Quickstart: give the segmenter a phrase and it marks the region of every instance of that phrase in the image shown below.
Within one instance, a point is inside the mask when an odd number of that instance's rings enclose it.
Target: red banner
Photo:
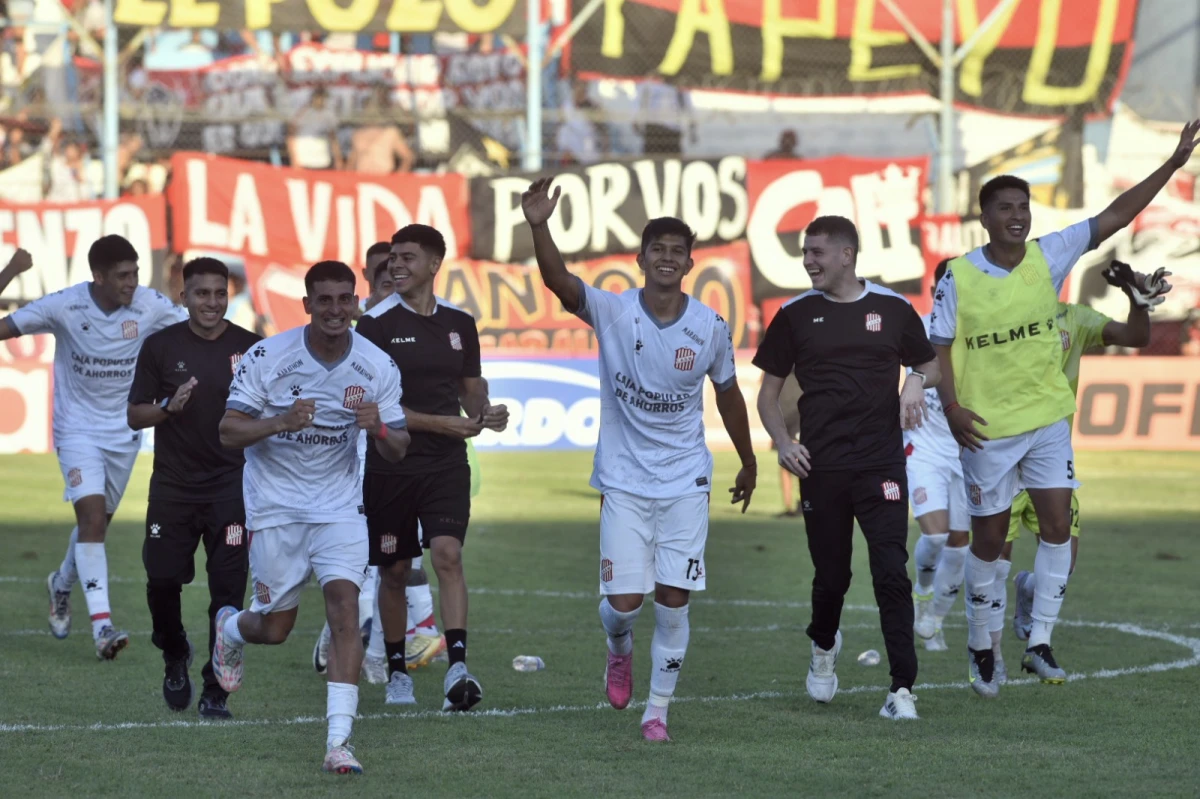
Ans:
[[[195,249],[222,251],[292,267],[304,267],[329,258],[362,267],[367,247],[378,241],[388,240],[398,228],[415,222],[434,226],[445,235],[448,259],[466,253],[469,243],[466,179],[460,175],[400,175],[370,177],[347,172],[300,170],[184,152],[172,158],[173,179],[170,187],[173,241],[176,251]]]
[[[52,405],[53,340],[51,335],[36,335],[0,342],[0,454],[27,452],[32,453],[44,453],[52,451],[51,409]]]
[[[842,215],[857,224],[860,242],[856,273],[905,294],[918,293],[925,271],[919,228],[924,217],[922,195],[927,181],[928,159],[863,159],[838,157],[808,161],[794,160],[747,161],[746,184],[750,205],[746,234],[754,266],[754,296],[758,300],[794,295],[812,287],[803,266],[802,231],[816,216]]]
[[[34,268],[17,278],[2,295],[6,299],[32,300],[92,278],[87,256],[89,248],[101,235],[118,234],[129,240],[139,254],[140,282],[144,285],[162,286],[160,270],[167,248],[166,223],[166,201],[162,195],[146,195],[111,201],[18,205],[0,204],[0,263],[6,263],[17,247],[25,248],[33,257]]]

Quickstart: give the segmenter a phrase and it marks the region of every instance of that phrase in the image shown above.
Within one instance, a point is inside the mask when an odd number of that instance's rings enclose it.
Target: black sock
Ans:
[[[446,638],[450,665],[452,666],[457,663],[465,663],[467,655],[467,631],[464,629],[447,629],[444,634]]]
[[[389,678],[390,679],[391,674],[398,672],[403,674],[407,673],[406,667],[405,654],[406,643],[403,639],[399,642],[390,642],[385,640],[385,647],[387,659]]]

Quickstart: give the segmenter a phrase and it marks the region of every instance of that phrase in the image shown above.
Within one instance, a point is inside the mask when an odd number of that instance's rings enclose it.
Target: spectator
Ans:
[[[691,114],[693,109],[690,95],[652,74],[638,85],[637,100],[640,122],[634,126],[636,132],[643,136],[643,152],[647,154],[678,155],[682,153],[682,135],[685,116],[689,128],[691,144],[695,144],[698,140],[696,123]]]
[[[343,169],[343,154],[337,138],[338,118],[326,105],[327,93],[323,86],[317,86],[311,93],[309,106],[299,110],[290,123],[287,146],[290,164],[294,167],[309,169]]]
[[[149,194],[149,187],[146,181],[140,177],[129,182],[124,193],[128,196],[141,196]]]
[[[34,153],[35,149],[26,138],[23,120],[18,120],[0,129],[0,169],[6,169],[22,161]]]
[[[1200,307],[1190,311],[1181,331],[1181,354],[1187,356],[1200,356]]]
[[[780,135],[778,149],[766,155],[764,159],[773,160],[800,159],[800,155],[797,153],[798,141],[798,137],[794,130],[786,129]]]
[[[61,138],[61,153],[53,156],[50,160],[49,171],[49,186],[45,196],[46,201],[68,203],[94,199],[95,196],[87,176],[87,157],[81,143],[71,136]]]
[[[588,98],[588,84],[582,81],[576,81],[572,88],[572,102],[563,106],[563,121],[557,132],[556,147],[564,164],[578,164],[589,165],[597,162],[609,152],[610,148],[607,131],[596,119],[600,109]]]
[[[404,172],[410,172],[415,159],[413,152],[404,136],[391,117],[390,86],[378,85],[373,92],[364,114],[370,121],[358,128],[352,135],[347,169],[365,174],[384,175],[397,171]]]

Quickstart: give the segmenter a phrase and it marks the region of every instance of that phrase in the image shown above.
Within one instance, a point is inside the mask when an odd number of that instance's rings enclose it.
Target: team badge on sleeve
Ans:
[[[138,324],[136,320],[127,320],[122,323],[122,332],[123,338],[129,340],[138,338]]]
[[[449,334],[449,341],[452,348],[456,351],[460,351],[463,350],[461,336],[455,331],[451,331]]]
[[[345,389],[344,400],[343,404],[345,408],[353,410],[359,406],[363,400],[365,395],[365,388],[361,386],[350,386]]]
[[[880,314],[873,312],[866,314],[866,330],[870,332],[880,332],[882,325],[882,318]]]
[[[675,368],[682,371],[689,371],[693,369],[695,364],[696,353],[690,348],[684,347],[676,350],[675,355]]]

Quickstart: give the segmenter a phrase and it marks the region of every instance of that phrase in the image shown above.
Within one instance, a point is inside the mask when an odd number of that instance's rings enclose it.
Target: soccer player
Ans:
[[[389,269],[390,243],[385,241],[372,244],[366,252],[365,261],[366,265],[363,271],[363,276],[371,290],[370,295],[360,301],[360,315],[373,307],[394,292],[394,285]]]
[[[76,520],[62,565],[47,577],[50,629],[55,638],[66,639],[71,625],[70,593],[75,581],[82,580],[98,659],[111,661],[129,642],[128,634],[112,624],[105,539],[107,527],[121,500],[140,447],[141,435],[126,424],[125,407],[139,350],[145,337],[186,317],[186,313],[158,292],[138,285],[138,254],[130,242],[115,233],[97,239],[87,251],[93,279],[42,297],[0,320],[0,340],[47,332],[55,336],[53,427],[55,447],[66,488],[63,498],[73,503]],[[18,274],[33,266],[29,254],[20,248],[0,275],[0,292]]]
[[[941,626],[960,590],[967,545],[969,541],[969,520],[958,445],[950,432],[935,388],[926,388],[925,395],[927,418],[923,425],[904,431],[904,439],[910,503],[921,532],[914,553],[916,580],[914,587],[914,631],[929,652],[947,650]],[[936,268],[931,293],[936,293],[936,285],[946,271],[949,261],[944,259]],[[928,334],[929,315],[920,317]]]
[[[1157,171],[1121,195],[1097,216],[1031,242],[1027,241],[1031,223],[1029,186],[1021,179],[1007,174],[990,180],[980,190],[981,221],[990,236],[988,244],[952,261],[937,290],[930,330],[946,378],[938,387],[951,432],[959,442],[972,522],[972,540],[965,567],[970,685],[981,696],[991,698],[999,694],[989,627],[997,564],[1008,530],[1012,500],[1022,481],[1037,512],[1042,532],[1035,560],[1036,585],[1031,633],[1021,666],[1047,684],[1063,684],[1067,677],[1051,650],[1051,635],[1063,602],[1070,571],[1070,497],[1077,485],[1068,419],[1075,411],[1075,399],[1061,367],[1061,344],[1056,325],[1060,290],[1078,258],[1133,221],[1191,155],[1199,139],[1200,120],[1185,126],[1175,152]]]
[[[844,597],[850,585],[853,528],[856,518],[867,542],[871,572],[893,682],[879,715],[888,719],[918,719],[911,690],[917,674],[912,589],[907,572],[908,495],[902,429],[922,424],[925,388],[936,385],[941,372],[919,316],[904,297],[856,276],[859,236],[851,220],[836,216],[821,216],[807,225],[803,249],[805,267],[814,288],[788,302],[773,319],[753,361],[764,373],[758,400],[759,415],[777,447],[779,462],[800,477],[807,539],[815,572],[812,585],[811,658],[806,684],[810,697],[819,702],[831,702],[837,690],[836,664],[843,642],[839,627]],[[794,373],[800,385],[801,442],[789,439],[778,399],[787,374]],[[913,367],[898,393],[897,386],[902,366]]]
[[[464,441],[485,429],[504,430],[509,413],[504,406],[490,406],[481,370],[478,334],[474,317],[435,296],[432,283],[447,251],[443,235],[430,226],[415,224],[400,229],[392,236],[390,262],[395,292],[373,308],[359,321],[358,332],[387,352],[400,367],[408,387],[405,409],[412,440],[407,459],[400,463],[389,462],[378,453],[368,453],[363,489],[371,549],[371,564],[380,568],[379,610],[389,671],[386,704],[411,704],[415,702],[406,664],[407,601],[406,596],[411,561],[428,548],[439,579],[441,612],[450,663],[444,682],[444,710],[467,711],[482,699],[481,685],[467,670],[467,589],[462,564],[462,549],[469,521],[471,476]]]
[[[235,368],[261,337],[223,319],[228,305],[228,268],[215,258],[196,258],[183,267],[184,290],[182,296],[190,319],[156,332],[143,342],[128,397],[127,420],[132,429],[155,428],[154,467],[150,482],[143,555],[147,576],[147,597],[153,625],[152,643],[164,652],[163,696],[169,708],[181,711],[189,706],[194,693],[188,672],[194,651],[183,626],[180,589],[195,577],[194,551],[204,541],[210,598],[208,653],[202,672],[204,685],[197,709],[201,718],[230,718],[226,692],[218,685],[211,663],[216,613],[225,605],[241,609],[246,587],[248,561],[242,486],[243,452],[222,448],[218,431]]]
[[[1124,285],[1130,304],[1126,322],[1118,322],[1084,305],[1060,303],[1057,324],[1062,344],[1062,367],[1074,396],[1078,393],[1081,358],[1086,351],[1099,347],[1116,346],[1131,348],[1144,348],[1150,343],[1150,310],[1162,300],[1148,300],[1144,294]],[[1040,533],[1036,512],[1026,490],[1022,490],[1013,500],[1007,538],[997,566],[997,583],[1002,582],[1010,568],[1013,542],[1019,539],[1022,527],[1039,537]],[[1036,578],[1033,572],[1020,571],[1015,578],[1016,600],[1013,628],[1018,640],[1028,640],[1031,628],[1032,603],[1035,595]],[[1080,527],[1080,514],[1077,493],[1072,491],[1070,518],[1071,551],[1070,574],[1074,571],[1077,559]],[[993,607],[989,628],[994,639],[999,637],[1003,627],[1004,607]],[[1171,290],[1170,283],[1164,283],[1156,296],[1160,297]],[[1134,274],[1138,283],[1145,285],[1145,275]],[[1073,414],[1067,421],[1073,427]]]
[[[737,384],[731,333],[722,317],[684,292],[681,283],[692,268],[693,231],[681,220],[667,217],[651,220],[644,229],[637,262],[645,275],[645,287],[616,294],[593,287],[568,271],[547,227],[562,191],[549,192],[552,179],[537,179],[523,195],[523,211],[531,228],[539,270],[547,287],[572,311],[595,330],[600,353],[601,415],[591,486],[600,492],[600,618],[607,635],[606,694],[615,709],[627,708],[632,694],[632,629],[648,592],[654,593],[655,630],[651,643],[650,697],[640,724],[646,741],[668,741],[668,710],[689,644],[689,593],[706,589],[705,556],[713,460],[704,440],[703,385],[706,375],[714,385],[718,410],[743,464],[732,487],[733,501],[747,508],[756,484],[756,468],[745,401]]]
[[[400,373],[389,357],[350,328],[357,302],[354,273],[341,262],[323,261],[307,271],[304,306],[311,323],[263,340],[243,359],[234,378],[219,429],[222,447],[246,450],[243,486],[248,529],[252,530],[249,558],[255,596],[250,611],[227,606],[218,613],[213,667],[221,687],[231,693],[241,687],[244,645],[284,643],[295,622],[301,590],[315,572],[322,589],[332,638],[329,654],[327,696],[328,732],[323,770],[343,774],[363,771],[348,745],[358,701],[358,680],[363,652],[358,617],[358,594],[368,567],[368,549],[357,464],[358,430],[366,430],[372,439],[371,450],[392,462],[402,460],[409,442],[401,400]]]

